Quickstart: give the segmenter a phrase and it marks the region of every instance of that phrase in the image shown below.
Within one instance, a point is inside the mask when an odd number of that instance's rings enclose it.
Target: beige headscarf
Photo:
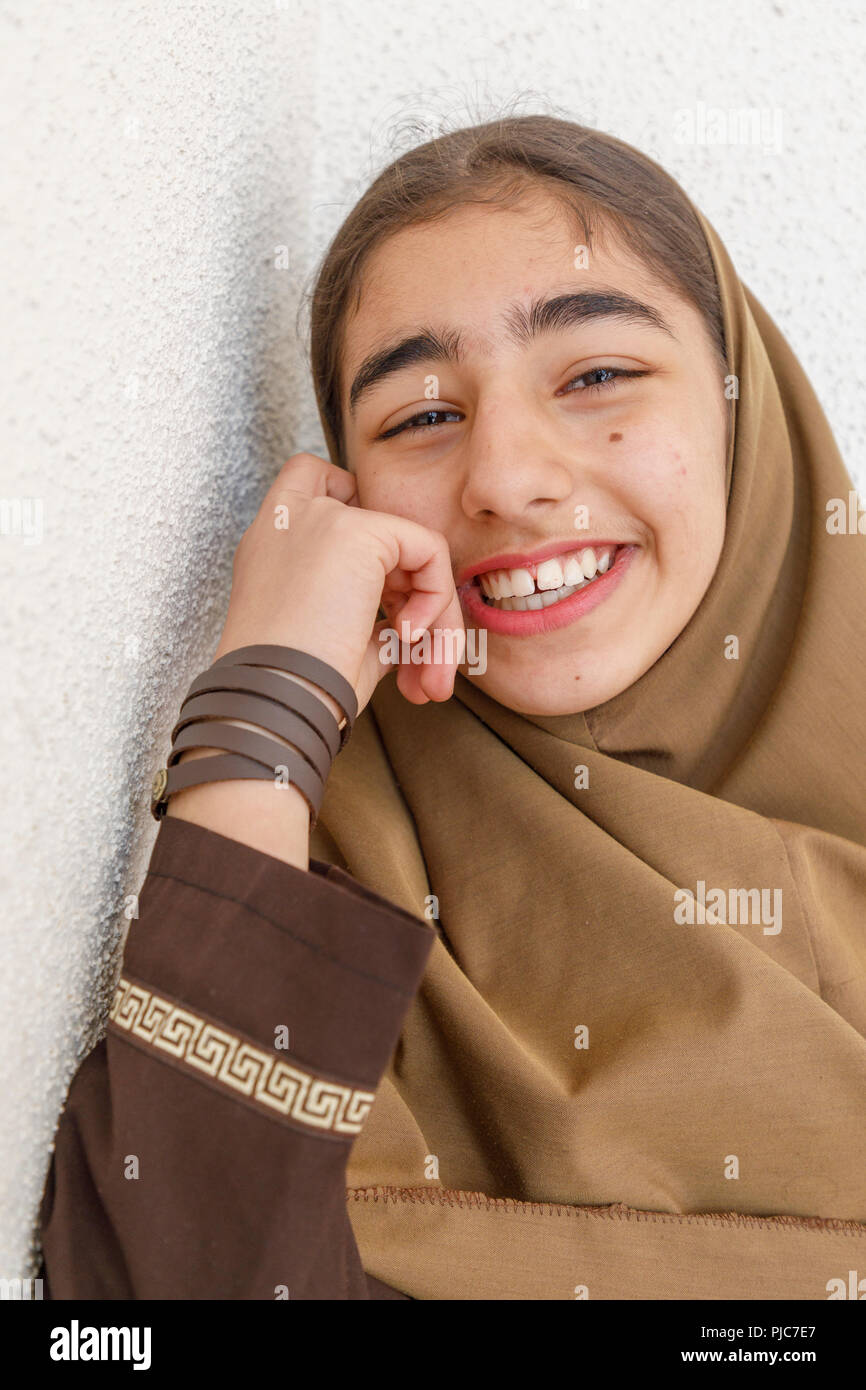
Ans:
[[[584,715],[525,717],[494,701],[462,674],[448,703],[411,706],[386,676],[332,770],[311,850],[419,916],[438,898],[438,934],[422,984],[349,1165],[349,1211],[366,1271],[418,1298],[826,1298],[866,1277],[866,614],[866,538],[828,530],[828,501],[847,506],[851,484],[820,406],[792,350],[737,274],[714,229],[702,218],[722,292],[730,369],[740,384],[728,466],[727,532],[718,570],[696,615],[656,665],[622,695]]]

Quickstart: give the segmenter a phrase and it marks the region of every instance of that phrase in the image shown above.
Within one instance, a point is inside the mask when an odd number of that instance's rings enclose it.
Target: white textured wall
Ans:
[[[821,7],[804,0],[692,0],[686,3],[483,0],[477,12],[454,0],[304,4],[297,0],[79,0],[71,4],[10,0],[2,5],[4,358],[1,499],[41,499],[42,539],[0,534],[3,694],[0,853],[3,943],[0,1066],[0,1275],[24,1274],[53,1131],[71,1073],[101,1029],[122,936],[125,896],[140,887],[156,831],[146,800],[187,683],[209,662],[222,626],[235,544],[281,460],[302,449],[324,452],[302,347],[295,340],[295,311],[317,257],[353,200],[393,150],[415,142],[406,118],[455,124],[484,119],[522,93],[521,112],[553,106],[656,153],[719,229],[741,273],[782,327],[805,362],[862,491],[865,482],[863,400],[866,335],[862,264],[864,162],[860,102],[866,17],[858,0]],[[684,144],[676,139],[678,111],[700,106],[764,111],[764,143]],[[289,247],[289,271],[274,268],[274,248]]]

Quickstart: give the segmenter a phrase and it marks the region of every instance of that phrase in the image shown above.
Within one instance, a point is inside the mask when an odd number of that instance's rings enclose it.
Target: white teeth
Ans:
[[[564,582],[563,569],[558,558],[552,558],[538,564],[536,571],[536,587],[538,591],[548,591],[561,588]]]
[[[553,605],[609,570],[616,551],[616,545],[598,550],[592,547],[539,562],[535,568],[535,576],[526,568],[489,571],[477,577],[482,592],[488,600],[505,611],[519,611],[534,610]]]
[[[528,569],[518,569],[502,572],[507,578],[511,594],[515,596],[531,596],[535,590],[535,583]]]
[[[568,597],[582,586],[566,586],[556,591],[547,591],[524,597],[514,597],[501,601],[497,606],[508,611],[525,611],[531,608],[536,610],[541,606],[551,606]]]
[[[582,567],[578,558],[574,555],[569,555],[566,560],[563,569],[563,578],[566,585],[573,585],[581,583],[584,578]]]

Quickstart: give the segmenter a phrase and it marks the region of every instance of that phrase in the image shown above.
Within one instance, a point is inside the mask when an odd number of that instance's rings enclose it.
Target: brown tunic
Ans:
[[[198,825],[171,816],[162,822],[131,927],[106,1035],[85,1059],[72,1080],[55,1143],[40,1214],[45,1295],[55,1299],[382,1299],[408,1297],[364,1272],[347,1213],[345,1164],[395,1046],[436,936],[431,928],[333,866],[312,859],[309,873]]]

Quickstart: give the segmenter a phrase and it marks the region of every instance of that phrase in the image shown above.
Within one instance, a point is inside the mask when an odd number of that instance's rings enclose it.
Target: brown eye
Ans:
[[[571,394],[577,391],[595,393],[605,390],[615,389],[615,383],[618,378],[635,378],[649,375],[649,371],[602,366],[586,371],[570,381],[561,394]],[[428,410],[415,415],[377,436],[381,440],[387,440],[401,434],[412,435],[438,428],[437,421],[444,423],[458,421],[463,418],[459,412],[441,408]],[[602,378],[591,382],[588,378]],[[590,383],[579,387],[580,382]]]
[[[432,422],[434,417],[445,416],[451,416],[459,420],[461,418],[460,413],[443,409],[432,409],[414,416],[378,436],[381,439],[387,439],[402,433],[412,434],[432,428],[437,428]],[[416,424],[417,421],[426,421],[426,423]]]
[[[596,392],[603,390],[615,389],[615,382],[617,378],[634,378],[649,375],[646,371],[603,366],[591,369],[572,379],[564,389],[564,394],[572,393],[577,388],[575,383],[584,382],[593,377],[604,379],[594,381],[580,388],[581,391]]]

